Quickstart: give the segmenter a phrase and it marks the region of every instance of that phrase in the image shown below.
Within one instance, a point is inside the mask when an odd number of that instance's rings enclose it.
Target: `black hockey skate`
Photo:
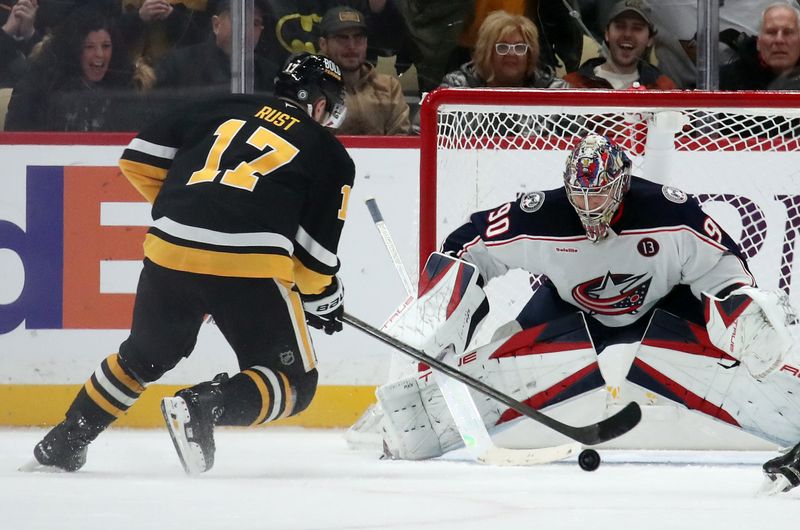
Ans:
[[[33,452],[35,460],[20,469],[24,471],[60,471],[73,472],[79,470],[85,463],[89,444],[104,430],[105,426],[91,424],[81,415],[69,416],[45,435],[44,439],[36,445]]]
[[[210,470],[214,464],[215,445],[213,432],[215,424],[223,412],[221,383],[228,379],[227,374],[219,374],[211,382],[203,383],[178,391],[173,398],[163,398],[161,406],[163,415],[180,460],[187,474],[197,474]]]
[[[764,472],[769,480],[762,489],[763,492],[769,494],[785,492],[800,485],[800,443],[799,443],[784,454],[768,461],[762,466]]]

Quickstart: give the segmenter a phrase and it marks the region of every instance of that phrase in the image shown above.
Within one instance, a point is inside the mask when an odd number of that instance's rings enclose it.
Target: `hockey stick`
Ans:
[[[498,447],[494,445],[467,387],[455,380],[434,371],[434,378],[440,389],[457,428],[468,450],[476,461],[492,465],[532,465],[566,458],[580,450],[579,444],[571,443],[558,446],[536,449],[511,449]],[[365,203],[376,227],[410,299],[414,298],[414,290],[412,281],[402,261],[375,199],[369,197]]]
[[[597,423],[581,427],[570,426],[552,418],[524,404],[445,363],[392,337],[386,333],[345,312],[341,319],[353,327],[402,352],[440,372],[502,403],[521,414],[548,427],[553,430],[585,445],[596,445],[616,438],[626,433],[636,426],[641,419],[641,410],[637,402],[631,402],[615,414]]]

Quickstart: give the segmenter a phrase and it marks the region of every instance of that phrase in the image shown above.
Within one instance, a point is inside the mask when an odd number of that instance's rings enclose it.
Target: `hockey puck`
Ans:
[[[581,452],[578,457],[578,462],[581,469],[588,472],[595,471],[599,467],[601,460],[600,456],[597,451],[590,449],[586,449]]]

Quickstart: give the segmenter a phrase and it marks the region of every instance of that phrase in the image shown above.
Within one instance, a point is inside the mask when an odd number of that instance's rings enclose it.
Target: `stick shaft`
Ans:
[[[385,222],[375,199],[369,197],[365,202],[375,225],[395,267],[406,291],[406,294],[410,295],[414,294],[415,290],[410,277],[403,263],[396,246]]]
[[[572,439],[587,445],[595,445],[615,438],[627,432],[637,425],[641,418],[641,410],[636,402],[631,402],[618,413],[598,423],[582,427],[574,427],[560,422],[460,371],[435,358],[400,341],[348,313],[343,313],[343,321],[363,332],[426,364],[432,368],[504,404],[510,408]]]

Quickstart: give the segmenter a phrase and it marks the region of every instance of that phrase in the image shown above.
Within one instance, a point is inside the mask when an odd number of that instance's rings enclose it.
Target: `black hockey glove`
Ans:
[[[343,284],[335,275],[332,282],[322,293],[315,295],[305,295],[301,294],[307,323],[312,327],[323,330],[326,334],[331,335],[342,330],[343,328],[341,319],[344,312],[343,300],[344,296]]]

